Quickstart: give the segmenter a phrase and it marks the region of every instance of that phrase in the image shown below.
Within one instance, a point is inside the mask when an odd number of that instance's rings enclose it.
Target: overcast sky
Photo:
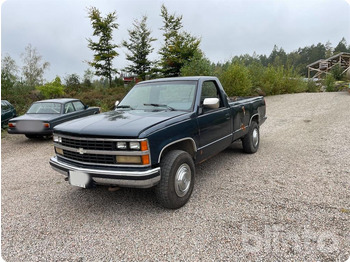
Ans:
[[[84,61],[92,59],[93,54],[88,48],[86,39],[92,36],[92,29],[87,13],[87,7],[93,6],[98,8],[104,16],[109,12],[116,11],[118,18],[119,29],[114,31],[114,37],[115,43],[120,44],[122,40],[128,40],[127,29],[131,29],[133,20],[139,19],[144,15],[148,15],[148,25],[152,32],[152,36],[158,39],[153,45],[155,49],[152,57],[157,58],[157,52],[162,44],[162,20],[160,16],[160,6],[164,3],[170,13],[175,13],[183,16],[184,30],[202,39],[200,47],[212,62],[224,62],[236,55],[257,53],[269,55],[274,45],[281,47],[288,53],[302,47],[309,46],[320,42],[324,44],[329,40],[334,48],[344,36],[350,45],[350,0],[186,0],[51,0],[7,0],[1,4],[1,46],[2,58],[6,53],[16,60],[18,66],[22,66],[20,55],[29,43],[42,55],[44,60],[50,62],[50,68],[45,74],[45,79],[51,81],[57,75],[63,78],[69,74],[76,73],[82,77],[88,66]],[[117,49],[120,54],[114,61],[114,66],[119,70],[126,66],[125,54],[126,49]]]

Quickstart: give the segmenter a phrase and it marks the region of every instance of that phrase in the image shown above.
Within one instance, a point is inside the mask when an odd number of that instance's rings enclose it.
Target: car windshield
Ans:
[[[136,85],[126,96],[116,108],[123,108],[141,110],[173,110],[188,111],[193,108],[197,81],[170,81],[168,82],[157,82],[141,84]]]
[[[32,104],[30,108],[28,109],[27,114],[60,114],[61,110],[61,104],[57,103],[47,102],[39,102],[41,103],[36,103]]]

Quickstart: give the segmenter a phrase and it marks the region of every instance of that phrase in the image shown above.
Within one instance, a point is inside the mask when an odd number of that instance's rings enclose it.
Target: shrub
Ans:
[[[335,80],[332,74],[326,74],[328,75],[324,78],[323,83],[324,87],[325,86],[327,92],[332,92],[337,91],[335,87]]]
[[[61,79],[58,77],[56,77],[53,81],[45,84],[46,85],[36,87],[37,91],[38,89],[43,96],[43,97],[47,99],[61,97],[63,94],[64,96],[64,87],[61,83]]]
[[[252,91],[252,84],[251,80],[249,76],[249,70],[244,65],[237,63],[232,63],[221,75],[220,80],[228,96],[244,96],[251,95]]]

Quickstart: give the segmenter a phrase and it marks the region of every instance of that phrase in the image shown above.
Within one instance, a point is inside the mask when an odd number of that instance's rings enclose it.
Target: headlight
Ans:
[[[62,143],[62,138],[60,136],[54,135],[53,137],[53,141],[57,143]]]
[[[140,150],[140,143],[138,142],[130,142],[130,144],[129,145],[131,150]]]
[[[127,149],[127,143],[125,142],[117,142],[117,149],[123,149],[121,150]]]

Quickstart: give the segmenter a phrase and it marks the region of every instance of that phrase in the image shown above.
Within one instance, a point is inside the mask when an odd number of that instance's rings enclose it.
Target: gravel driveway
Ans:
[[[243,154],[240,142],[236,143],[215,157],[197,167],[196,182],[192,197],[188,204],[179,210],[165,210],[157,205],[152,189],[123,189],[112,193],[103,187],[88,190],[72,187],[50,168],[48,162],[53,153],[52,141],[30,141],[23,136],[7,135],[1,142],[2,149],[1,200],[2,258],[8,261],[200,261],[346,261],[350,256],[350,95],[344,92],[284,95],[266,98],[268,119],[261,128],[261,142],[259,152],[253,155]]]

